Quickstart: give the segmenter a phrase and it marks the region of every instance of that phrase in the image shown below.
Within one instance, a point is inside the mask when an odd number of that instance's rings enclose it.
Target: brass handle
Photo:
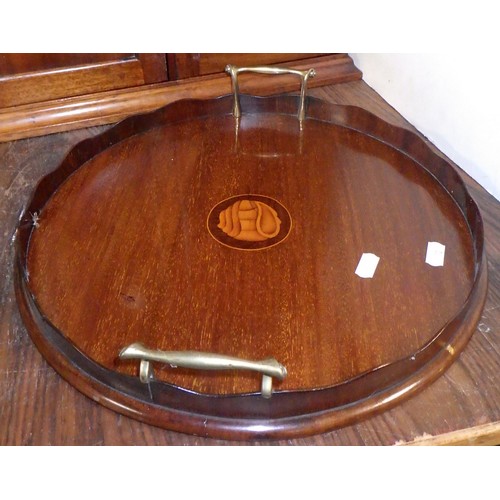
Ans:
[[[301,81],[301,86],[300,101],[298,113],[298,118],[301,123],[305,117],[305,99],[308,79],[313,78],[316,74],[315,69],[304,70],[304,71],[286,68],[262,66],[254,67],[239,67],[228,64],[225,69],[231,78],[234,97],[233,110],[233,114],[235,118],[239,118],[241,115],[241,110],[239,100],[239,95],[238,74],[246,72],[250,72],[274,75],[289,74],[300,76]]]
[[[224,355],[194,351],[170,351],[152,350],[139,343],[134,343],[123,349],[118,356],[122,359],[136,359],[141,360],[139,374],[141,382],[148,383],[153,377],[151,362],[160,362],[175,367],[210,370],[225,370],[236,369],[256,371],[263,374],[261,394],[265,398],[270,398],[272,393],[272,376],[282,380],[286,377],[287,372],[285,367],[272,358],[258,361],[247,360]]]

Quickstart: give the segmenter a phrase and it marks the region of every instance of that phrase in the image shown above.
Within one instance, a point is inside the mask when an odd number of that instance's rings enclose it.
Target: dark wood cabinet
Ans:
[[[308,85],[314,87],[360,79],[361,74],[347,54],[287,53],[218,53],[168,54],[164,53],[136,54],[129,53],[83,54],[0,54],[0,142],[91,126],[116,122],[130,115],[156,109],[178,99],[192,98],[205,99],[231,93],[231,82],[223,70],[228,63],[239,66],[278,65],[301,69],[315,68],[316,76]],[[270,78],[266,75],[244,75],[241,80],[241,91],[265,96],[298,89],[296,78],[292,76]]]

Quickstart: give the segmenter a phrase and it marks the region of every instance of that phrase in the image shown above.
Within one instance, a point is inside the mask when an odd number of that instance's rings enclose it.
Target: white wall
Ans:
[[[365,81],[444,153],[498,199],[500,199],[500,102],[498,72],[495,59],[476,52],[465,57],[463,52],[451,54],[350,54],[358,68],[363,71]]]

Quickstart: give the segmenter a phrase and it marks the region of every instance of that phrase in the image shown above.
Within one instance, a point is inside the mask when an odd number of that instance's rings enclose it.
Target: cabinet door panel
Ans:
[[[320,56],[325,54],[307,53],[269,53],[265,54],[261,53],[197,53],[183,54],[180,53],[176,54],[168,54],[169,80],[175,80],[223,72],[226,64],[234,64],[238,66],[247,66],[264,65],[280,63]]]
[[[165,55],[159,54],[0,54],[0,107],[7,107],[87,94],[132,87],[167,80]]]

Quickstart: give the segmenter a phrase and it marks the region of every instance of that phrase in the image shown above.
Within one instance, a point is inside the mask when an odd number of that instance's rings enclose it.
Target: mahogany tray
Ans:
[[[455,169],[413,133],[389,124],[361,108],[328,104],[317,99],[292,96],[267,97],[241,96],[241,118],[233,115],[233,95],[216,99],[178,101],[152,113],[130,117],[100,135],[77,144],[55,171],[41,180],[21,218],[16,237],[16,291],[21,313],[32,339],[48,362],[77,389],[105,406],[130,417],[176,431],[229,439],[289,438],[328,431],[390,408],[430,384],[455,360],[474,331],[485,301],[487,281],[481,214]],[[363,254],[371,254],[371,269],[359,270]],[[427,250],[437,243],[437,266]],[[304,103],[305,119],[296,118],[300,104]]]

